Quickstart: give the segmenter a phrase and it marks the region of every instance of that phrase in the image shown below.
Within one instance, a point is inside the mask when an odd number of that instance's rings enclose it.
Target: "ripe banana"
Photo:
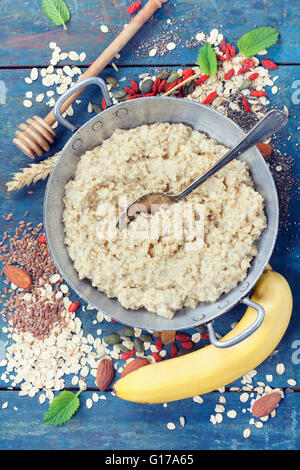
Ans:
[[[288,326],[291,315],[293,302],[290,288],[288,283],[283,276],[267,267],[258,282],[253,293],[252,300],[262,305],[265,310],[265,317],[261,326],[248,338],[232,347],[223,349],[210,345],[186,355],[163,361],[140,368],[120,379],[114,384],[114,389],[117,396],[125,400],[142,403],[160,403],[178,400],[213,391],[238,379],[264,361],[278,345]],[[234,337],[252,324],[257,314],[255,310],[248,307],[240,322],[225,336],[224,340]]]

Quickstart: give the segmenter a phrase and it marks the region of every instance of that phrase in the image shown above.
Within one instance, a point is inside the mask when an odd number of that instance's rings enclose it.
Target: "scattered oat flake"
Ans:
[[[245,439],[249,437],[251,433],[251,432],[250,428],[246,428],[245,430],[244,428],[243,435],[243,436]]]
[[[179,419],[179,421],[182,427],[184,427],[186,422],[186,420],[184,416],[181,416]]]
[[[173,42],[169,42],[166,46],[166,48],[170,51],[174,50],[176,48],[176,44]]]
[[[23,101],[23,106],[28,108],[32,107],[32,102],[30,100],[26,99]]]
[[[149,51],[149,55],[150,57],[154,57],[157,53],[157,49],[155,48],[153,48]]]
[[[102,25],[101,24],[100,29],[103,33],[107,33],[109,30],[107,26],[106,25]]]
[[[170,430],[174,430],[176,427],[174,423],[170,422],[168,423],[167,424],[167,428]]]
[[[296,380],[292,379],[288,379],[287,382],[290,386],[296,386],[297,383]]]
[[[86,406],[89,410],[93,405],[93,402],[91,398],[88,398],[86,401]]]
[[[42,102],[44,98],[45,95],[43,94],[45,93],[41,93],[37,95],[35,99],[37,103],[38,102]]]
[[[201,404],[203,403],[203,398],[199,396],[194,396],[193,399],[194,402]]]
[[[276,367],[276,372],[278,375],[282,375],[285,371],[285,367],[283,363],[278,363]]]
[[[233,419],[236,418],[237,414],[238,413],[234,410],[229,410],[227,413],[227,415],[228,417]]]

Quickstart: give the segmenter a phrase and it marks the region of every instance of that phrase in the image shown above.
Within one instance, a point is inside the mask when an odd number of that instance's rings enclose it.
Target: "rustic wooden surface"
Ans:
[[[84,404],[95,388],[94,378],[88,379],[88,390],[81,395],[82,406],[74,418],[67,424],[55,429],[42,423],[47,404],[40,405],[37,398],[19,397],[18,389],[10,390],[5,382],[0,380],[0,423],[1,432],[0,449],[267,449],[299,449],[300,439],[299,389],[288,387],[287,378],[296,379],[299,387],[300,355],[296,353],[300,346],[299,291],[299,246],[297,242],[299,214],[299,194],[294,183],[288,214],[281,229],[271,261],[272,266],[287,278],[292,288],[295,304],[292,320],[286,334],[277,349],[278,353],[259,366],[256,380],[266,382],[266,374],[273,374],[274,378],[270,385],[282,387],[286,394],[278,410],[277,417],[268,421],[261,430],[249,425],[250,413],[241,410],[248,407],[239,401],[239,393],[226,390],[227,409],[237,409],[238,416],[235,420],[224,416],[223,422],[215,426],[209,421],[219,397],[217,392],[205,395],[203,405],[194,403],[192,399],[171,403],[165,408],[161,405],[150,406],[123,402],[106,392],[106,400],[101,400],[89,410]],[[67,32],[51,23],[41,10],[40,1],[3,0],[0,5],[0,85],[5,92],[2,96],[0,130],[0,170],[1,214],[14,213],[13,221],[7,222],[0,218],[0,239],[5,230],[13,232],[17,221],[23,219],[25,211],[29,210],[28,219],[35,224],[42,221],[42,210],[45,182],[34,184],[35,195],[29,195],[25,189],[15,193],[6,193],[5,183],[13,172],[29,164],[30,160],[14,147],[12,143],[15,127],[34,113],[43,116],[50,110],[44,102],[29,109],[22,106],[25,92],[31,89],[35,94],[42,89],[37,81],[30,87],[23,82],[33,65],[41,67],[49,64],[50,54],[48,43],[53,40],[64,50],[86,51],[87,57],[84,66],[89,64],[130,18],[126,12],[127,0],[119,0],[117,9],[110,0],[85,0],[74,2],[68,1],[72,15]],[[234,0],[230,3],[223,1],[207,2],[195,0],[179,0],[168,2],[122,52],[121,57],[117,62],[120,69],[118,74],[110,67],[103,73],[127,78],[136,77],[144,71],[195,63],[198,48],[187,47],[189,41],[200,29],[208,33],[215,26],[233,43],[248,30],[265,24],[278,27],[281,34],[280,43],[269,50],[269,55],[279,66],[277,71],[279,94],[269,97],[273,106],[287,105],[291,112],[288,125],[277,141],[278,148],[291,159],[290,167],[295,179],[299,178],[299,162],[296,154],[299,143],[299,100],[296,89],[300,86],[300,61],[297,37],[300,16],[296,0],[286,2],[282,0],[269,1],[249,0],[245,4]],[[101,97],[93,87],[82,96],[72,121],[80,125],[88,119],[87,104],[89,100],[100,103]],[[159,38],[169,41],[173,36],[172,30],[180,39],[180,45],[173,51],[150,59],[148,52]],[[216,329],[222,333],[228,331],[232,322],[239,318],[243,310],[238,308],[216,321]],[[79,315],[83,321],[85,334],[91,332],[95,337],[98,326],[93,325],[94,311],[80,311]],[[56,143],[50,151],[59,150],[70,136],[66,130],[59,128]],[[273,172],[279,188],[288,177],[289,168],[279,173]],[[103,322],[100,327],[104,334],[118,329],[119,324]],[[278,362],[285,363],[286,372],[279,377],[274,370]],[[0,360],[7,342],[6,335],[0,332]],[[245,427],[251,427],[252,433],[247,440],[242,435]],[[183,429],[177,421],[181,415],[186,417],[186,425]],[[105,23],[109,28],[109,33],[103,34],[98,27]],[[166,426],[170,420],[176,424],[175,431],[169,431]],[[1,406],[6,400],[9,404],[5,410]],[[241,386],[239,380],[233,385]],[[70,381],[66,380],[66,385],[70,387]]]

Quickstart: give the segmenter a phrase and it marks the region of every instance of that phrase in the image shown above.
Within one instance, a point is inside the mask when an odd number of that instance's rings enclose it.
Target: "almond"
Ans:
[[[32,280],[29,274],[24,270],[14,265],[8,265],[4,266],[3,271],[7,277],[8,280],[12,283],[16,285],[17,287],[25,289],[29,288],[32,284]]]
[[[102,359],[99,365],[97,370],[96,381],[98,387],[100,391],[104,391],[108,388],[112,381],[114,377],[115,373],[112,361],[109,359]]]
[[[272,153],[273,149],[272,148],[269,144],[263,143],[258,143],[257,146],[258,149],[261,153],[264,158],[268,158]]]
[[[265,395],[257,400],[255,402],[252,407],[252,413],[255,417],[260,418],[269,415],[276,407],[280,401],[281,399],[281,394],[278,392],[274,392]]]
[[[132,372],[144,366],[149,365],[149,361],[145,358],[137,358],[135,359],[126,365],[121,374],[121,377],[123,377]]]

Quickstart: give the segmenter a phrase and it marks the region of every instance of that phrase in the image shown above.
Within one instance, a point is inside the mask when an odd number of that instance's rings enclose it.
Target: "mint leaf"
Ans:
[[[240,38],[238,42],[239,52],[247,57],[252,56],[266,49],[276,43],[278,39],[279,30],[271,27],[262,27],[257,29],[256,29],[249,32]]]
[[[206,43],[200,48],[198,56],[198,64],[202,70],[205,75],[210,75],[210,76],[216,73],[217,69],[217,60],[215,51],[212,47],[210,43]]]
[[[70,18],[70,13],[67,6],[64,1],[65,0],[42,0],[42,7],[44,11],[50,20],[56,25],[63,25],[64,29],[66,30],[67,29],[65,25],[65,24]]]
[[[82,391],[82,389],[77,392],[76,395],[69,391],[64,391],[54,398],[50,404],[48,410],[44,416],[44,423],[50,424],[54,426],[62,425],[71,419],[75,412],[78,410],[80,403],[78,396]]]

